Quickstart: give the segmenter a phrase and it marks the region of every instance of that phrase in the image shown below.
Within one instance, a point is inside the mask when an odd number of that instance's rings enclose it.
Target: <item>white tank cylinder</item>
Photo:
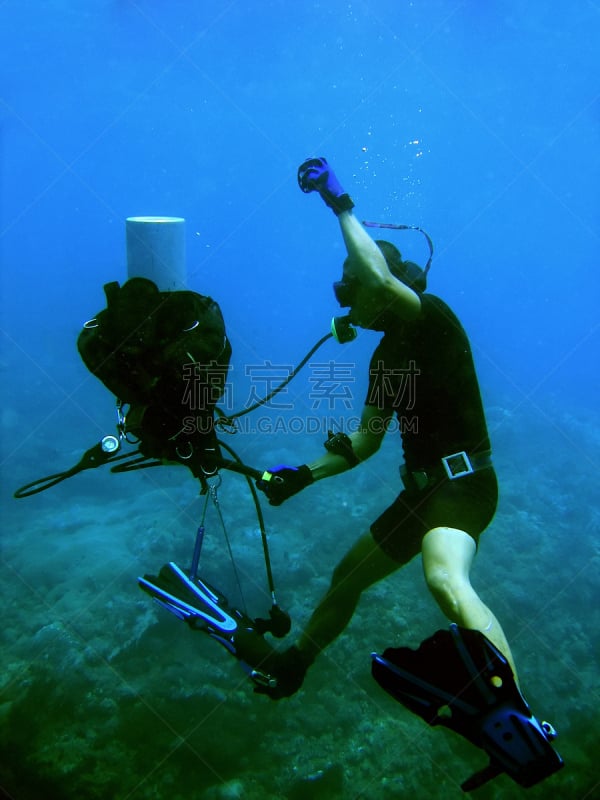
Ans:
[[[126,218],[126,241],[128,278],[144,277],[153,281],[161,291],[173,291],[186,289],[185,240],[185,219],[178,217],[137,216]]]

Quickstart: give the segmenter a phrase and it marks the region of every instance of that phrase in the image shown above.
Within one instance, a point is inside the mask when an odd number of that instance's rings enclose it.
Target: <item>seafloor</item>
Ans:
[[[180,800],[342,798],[444,798],[461,796],[459,783],[486,763],[483,753],[448,731],[429,728],[383,693],[369,675],[370,653],[392,645],[415,645],[446,623],[427,596],[417,561],[363,597],[351,626],[311,670],[301,693],[277,704],[255,693],[234,659],[201,633],[192,631],[152,603],[136,586],[137,575],[155,571],[168,559],[188,565],[201,503],[186,470],[166,468],[122,477],[100,471],[84,474],[32,499],[9,501],[3,512],[4,608],[0,735],[3,754],[0,782],[14,800]],[[598,540],[600,513],[588,453],[599,432],[592,419],[551,409],[509,412],[500,407],[489,410],[502,496],[496,519],[483,537],[473,575],[475,585],[505,625],[519,668],[523,690],[537,716],[551,721],[560,734],[556,744],[567,766],[547,782],[525,792],[504,775],[474,794],[479,798],[595,797],[600,613],[598,602]],[[392,498],[368,471],[358,471],[316,486],[279,509],[266,509],[279,602],[291,612],[296,633],[326,586],[330,570],[352,540]],[[218,494],[249,607],[254,614],[266,613],[259,535],[244,479],[226,474]],[[201,573],[240,603],[218,520],[209,513]],[[52,453],[48,442],[14,482],[68,466],[77,456]],[[394,441],[377,456],[382,471],[398,468]],[[267,462],[281,457],[275,450],[264,455]]]

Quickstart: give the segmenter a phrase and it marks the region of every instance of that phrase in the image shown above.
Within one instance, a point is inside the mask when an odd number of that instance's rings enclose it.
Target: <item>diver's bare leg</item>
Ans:
[[[424,573],[428,587],[440,608],[447,618],[462,627],[480,631],[493,643],[508,660],[516,681],[518,681],[514,660],[504,632],[495,616],[479,597],[471,585],[469,574],[476,550],[475,541],[465,532],[456,528],[438,527],[428,532],[423,540],[422,551]]]
[[[375,543],[370,532],[362,536],[338,564],[333,573],[329,589],[313,613],[297,644],[297,648],[301,653],[306,663],[312,663],[320,652],[335,640],[343,631],[350,621],[363,591],[395,571],[402,565],[389,558]]]

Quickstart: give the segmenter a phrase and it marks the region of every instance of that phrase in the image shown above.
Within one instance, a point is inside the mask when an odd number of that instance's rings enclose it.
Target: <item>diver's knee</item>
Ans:
[[[344,590],[348,591],[352,582],[352,576],[355,572],[357,568],[355,561],[350,552],[334,567],[331,577],[330,589],[335,591]]]
[[[450,577],[446,569],[440,568],[431,568],[425,571],[425,579],[427,587],[430,592],[437,600],[445,598],[451,594],[451,584]]]
[[[349,569],[345,558],[334,567],[331,578],[331,583],[332,587],[343,583],[346,579],[349,573]]]
[[[425,578],[427,587],[431,594],[442,611],[450,618],[454,618],[459,610],[460,603],[460,599],[469,588],[469,585],[462,580],[452,575],[446,570],[442,568],[433,568],[426,571]]]

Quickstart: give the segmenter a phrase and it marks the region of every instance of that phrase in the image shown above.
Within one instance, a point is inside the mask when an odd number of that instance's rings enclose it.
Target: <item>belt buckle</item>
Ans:
[[[465,451],[460,451],[453,454],[448,455],[441,458],[442,465],[448,478],[452,480],[463,477],[474,472],[474,469],[469,457]]]

